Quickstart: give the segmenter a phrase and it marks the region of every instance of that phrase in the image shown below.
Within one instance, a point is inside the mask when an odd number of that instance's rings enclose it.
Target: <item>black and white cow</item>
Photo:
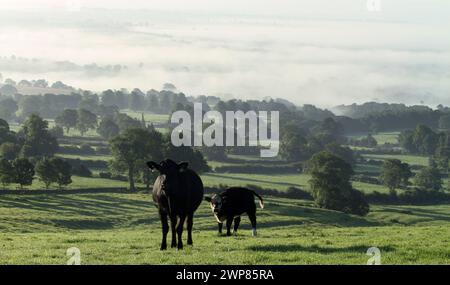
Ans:
[[[264,208],[264,203],[262,197],[253,191],[245,188],[237,187],[232,187],[219,194],[215,194],[211,197],[205,197],[205,200],[209,202],[214,215],[218,223],[219,233],[222,233],[223,222],[226,221],[227,232],[227,236],[231,236],[231,227],[234,220],[234,232],[237,232],[241,219],[241,215],[245,213],[248,215],[252,225],[252,235],[256,237],[256,206],[254,200],[255,195],[259,200],[260,208]]]

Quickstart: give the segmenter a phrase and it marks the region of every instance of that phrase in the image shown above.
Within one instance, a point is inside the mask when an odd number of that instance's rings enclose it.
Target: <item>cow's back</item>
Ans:
[[[243,212],[252,211],[256,209],[254,199],[254,195],[252,191],[248,189],[240,187],[231,187],[225,191],[220,194],[223,200],[223,208],[221,212],[224,214],[233,214],[239,215],[243,213]]]

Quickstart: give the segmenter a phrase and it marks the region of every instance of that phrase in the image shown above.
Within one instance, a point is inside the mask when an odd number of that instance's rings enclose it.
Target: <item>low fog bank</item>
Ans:
[[[364,7],[352,7],[347,15],[323,13],[314,18],[303,15],[296,17],[261,16],[224,13],[137,11],[93,9],[82,9],[78,12],[56,14],[43,11],[37,14],[28,11],[0,12],[0,70],[4,78],[11,77],[16,80],[42,78],[52,82],[61,80],[69,85],[97,92],[107,89],[138,88],[145,90],[161,86],[166,82],[172,82],[188,95],[206,94],[230,98],[261,99],[269,96],[285,98],[299,105],[309,103],[324,107],[370,101],[429,105],[450,104],[450,40],[447,36],[448,22],[408,18],[401,13],[396,18],[392,11],[376,15],[364,11]]]

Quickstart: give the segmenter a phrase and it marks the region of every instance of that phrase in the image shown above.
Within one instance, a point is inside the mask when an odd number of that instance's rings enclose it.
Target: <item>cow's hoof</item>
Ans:
[[[160,250],[163,251],[167,249],[167,246],[161,246]]]
[[[177,247],[177,243],[176,242],[172,242],[171,244],[171,248],[176,248]]]
[[[178,250],[182,250],[183,248],[183,244],[178,244],[177,249]]]
[[[193,241],[187,241],[187,244],[191,246],[193,245]]]

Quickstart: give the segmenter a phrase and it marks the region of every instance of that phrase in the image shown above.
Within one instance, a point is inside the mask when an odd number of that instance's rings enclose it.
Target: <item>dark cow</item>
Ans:
[[[255,195],[260,201],[260,207],[264,209],[264,205],[262,197],[253,191],[245,188],[236,187],[232,187],[219,194],[215,194],[211,197],[205,197],[205,200],[209,202],[214,215],[218,223],[219,231],[220,235],[222,232],[222,226],[224,221],[226,220],[227,236],[231,236],[231,226],[234,219],[234,232],[236,233],[239,226],[242,214],[247,213],[252,225],[252,235],[256,237],[256,206],[254,200]]]
[[[200,204],[203,198],[203,184],[199,176],[192,170],[188,168],[188,162],[183,162],[178,164],[169,159],[167,159],[158,164],[154,162],[147,162],[148,167],[153,170],[158,170],[160,174],[155,181],[153,188],[153,201],[157,204],[162,225],[162,237],[161,250],[167,249],[167,234],[169,230],[168,219],[169,216],[172,235],[171,248],[183,249],[182,235],[184,223],[187,218],[187,232],[188,230],[187,245],[193,245],[192,237],[193,217],[194,213]],[[176,233],[178,236],[178,242],[176,239]]]

